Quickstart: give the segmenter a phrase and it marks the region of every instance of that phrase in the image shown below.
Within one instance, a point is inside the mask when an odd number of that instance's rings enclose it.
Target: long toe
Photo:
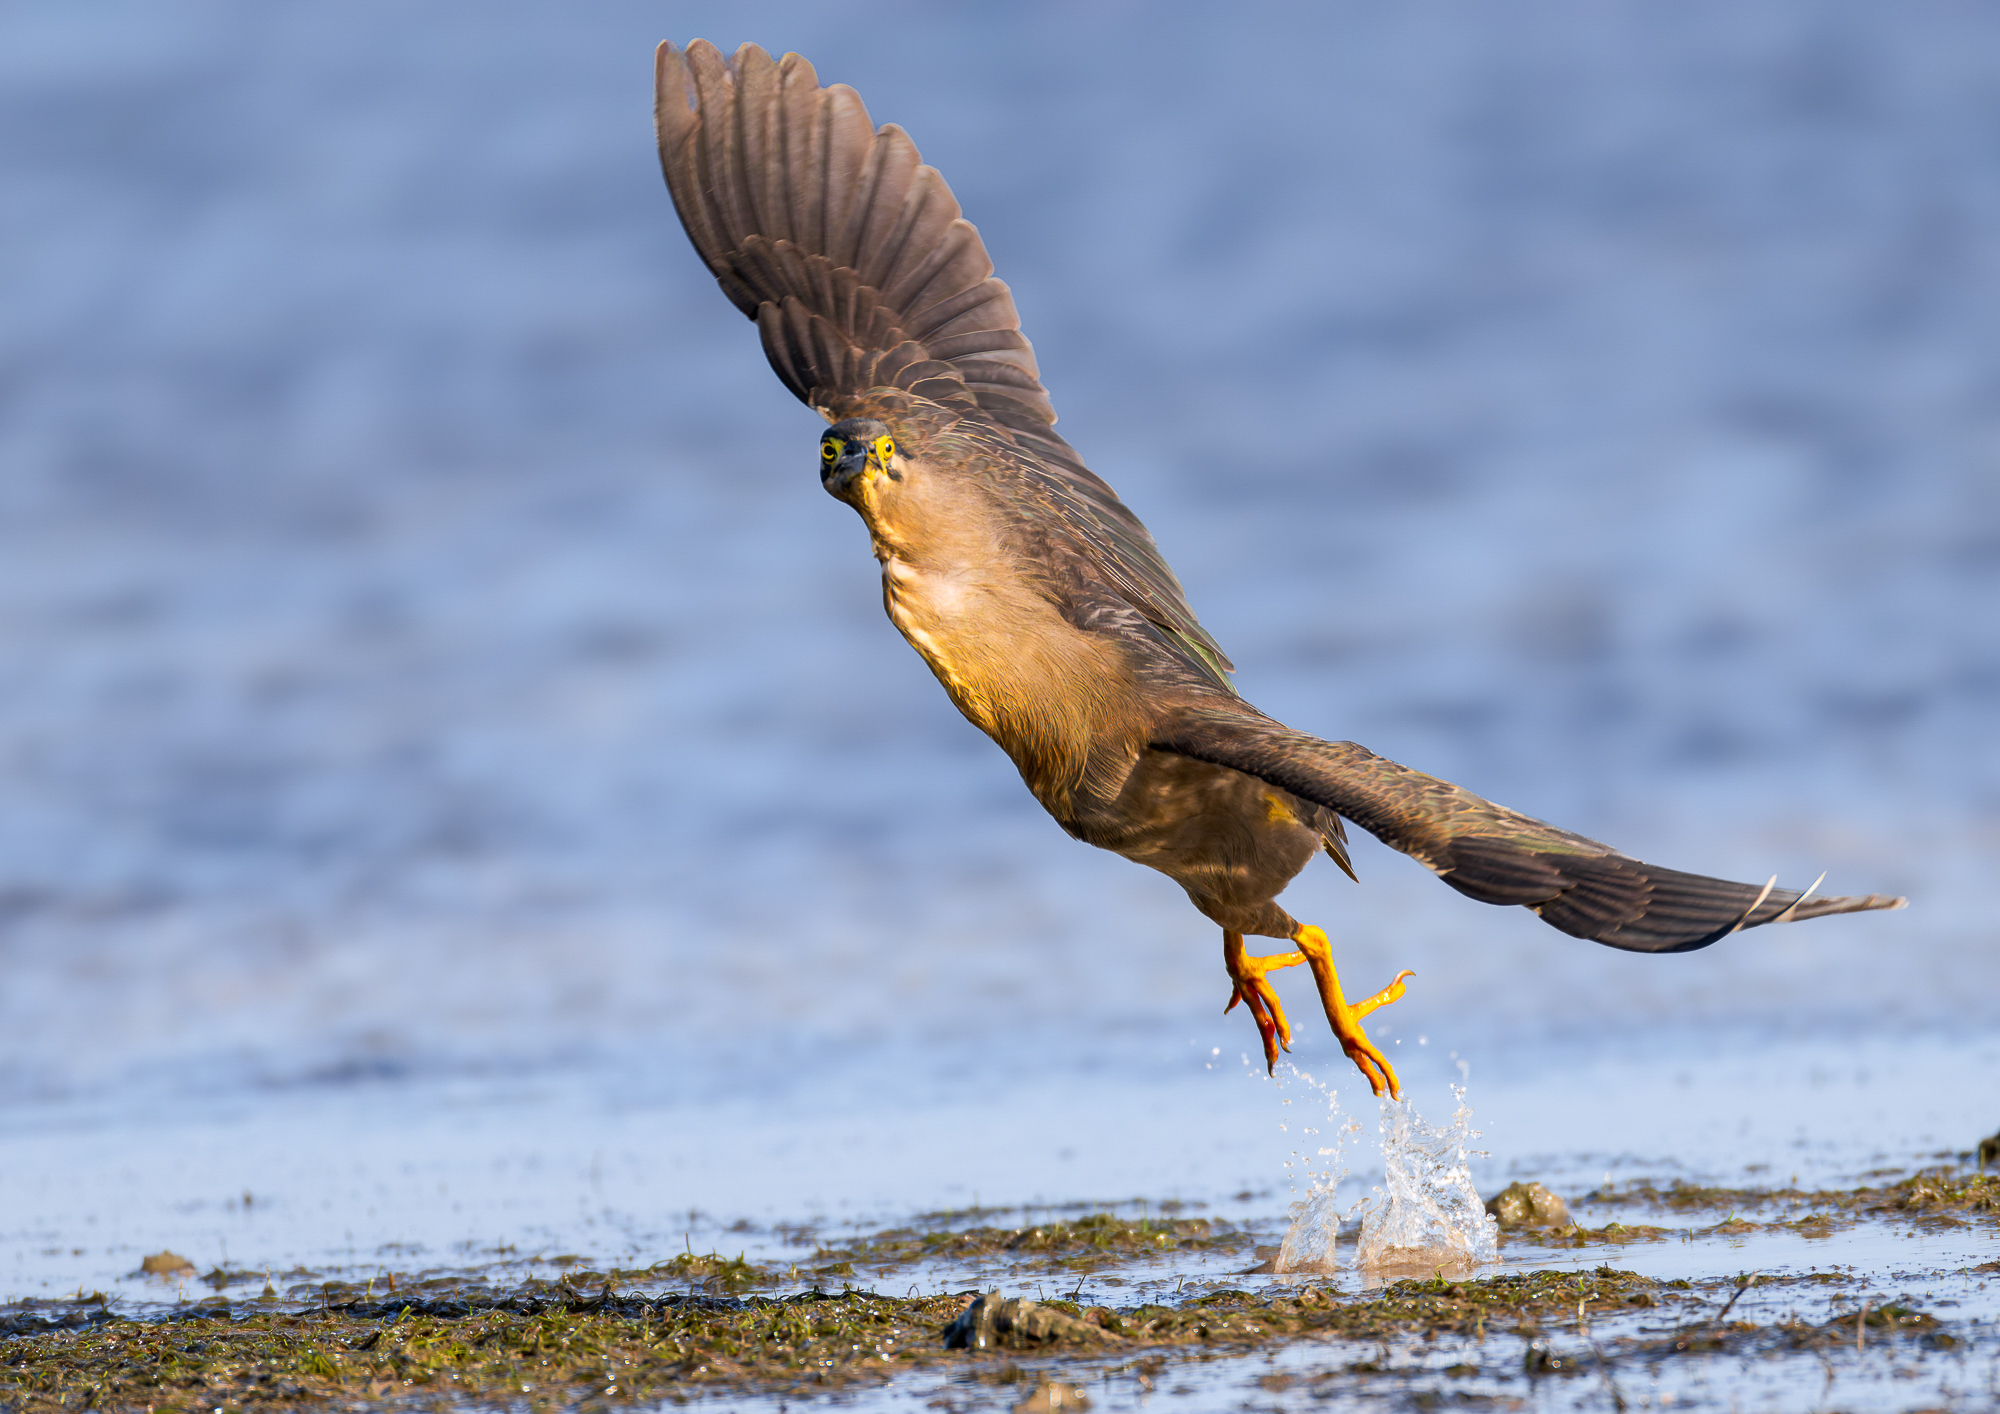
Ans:
[[[1394,1069],[1380,1050],[1364,1036],[1359,1036],[1357,1032],[1358,1039],[1351,1044],[1343,1040],[1343,1049],[1369,1082],[1373,1093],[1379,1097],[1386,1089],[1392,1099],[1400,1100],[1399,1080]]]
[[[1273,1074],[1280,1047],[1289,1053],[1290,1030],[1281,1005],[1274,991],[1260,978],[1246,981],[1239,992],[1256,1022],[1267,1064],[1267,1074]]]
[[[1372,996],[1354,1005],[1351,1013],[1357,1020],[1371,1014],[1374,1010],[1402,999],[1405,994],[1404,980],[1415,975],[1411,969],[1400,972],[1391,984]]]
[[[1256,1023],[1267,1064],[1267,1074],[1274,1073],[1279,1050],[1290,1051],[1291,1031],[1282,1003],[1266,975],[1271,971],[1304,962],[1304,954],[1296,952],[1259,957],[1246,953],[1241,933],[1224,931],[1225,965],[1232,982],[1232,993],[1225,1005],[1225,1014],[1241,1002],[1251,1013]]]

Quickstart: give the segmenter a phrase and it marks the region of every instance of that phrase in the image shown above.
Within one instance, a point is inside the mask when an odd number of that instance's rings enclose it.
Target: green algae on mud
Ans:
[[[1643,1205],[1676,1210],[1756,1209],[1776,1204],[1808,1207],[1834,1215],[1955,1215],[2000,1217],[2000,1175],[1967,1173],[1944,1168],[1917,1173],[1893,1185],[1837,1190],[1802,1190],[1797,1188],[1721,1187],[1692,1184],[1677,1180],[1662,1188],[1648,1180],[1627,1186],[1592,1191],[1580,1201],[1594,1206]]]
[[[355,1302],[290,1313],[214,1302],[162,1321],[109,1320],[0,1341],[0,1405],[29,1414],[86,1408],[159,1414],[367,1400],[419,1404],[495,1403],[531,1409],[653,1404],[717,1393],[813,1394],[877,1384],[905,1371],[946,1367],[986,1383],[1020,1376],[1019,1353],[946,1351],[941,1333],[972,1299],[971,1294],[897,1298],[856,1290],[739,1299],[675,1295],[647,1301],[602,1289],[596,1298]],[[1768,1327],[1728,1316],[1753,1279],[1695,1285],[1600,1267],[1587,1273],[1546,1271],[1398,1282],[1364,1299],[1314,1285],[1263,1292],[1216,1290],[1180,1303],[1115,1309],[1047,1302],[1087,1327],[1090,1338],[1033,1346],[1040,1355],[1126,1362],[1143,1373],[1176,1358],[1208,1359],[1305,1337],[1353,1344],[1349,1374],[1381,1372],[1368,1353],[1396,1336],[1485,1342],[1489,1333],[1528,1340],[1528,1375],[1571,1374],[1590,1364],[1719,1351],[1814,1350],[1914,1335],[1949,1344],[1928,1315],[1894,1304]],[[1581,1362],[1536,1337],[1568,1328],[1604,1333]],[[1654,1322],[1619,1336],[1621,1317]]]
[[[215,1270],[206,1281],[217,1289],[264,1286],[262,1298],[215,1297],[143,1320],[114,1317],[104,1296],[25,1304],[0,1318],[0,1408],[34,1414],[83,1408],[196,1414],[278,1404],[502,1404],[530,1409],[676,1402],[713,1393],[816,1393],[877,1384],[906,1371],[940,1369],[982,1384],[1027,1378],[1014,1354],[944,1350],[943,1331],[975,1297],[973,1291],[898,1298],[850,1288],[830,1295],[831,1277],[919,1268],[970,1284],[989,1272],[1087,1274],[1150,1265],[1168,1252],[1233,1254],[1253,1246],[1250,1229],[1180,1215],[1129,1219],[1101,1212],[1015,1227],[950,1225],[983,1213],[940,1215],[838,1244],[796,1231],[811,1257],[788,1265],[689,1251],[647,1267],[495,1282],[489,1270],[380,1276],[368,1282],[287,1283],[283,1297],[261,1273]],[[1391,1375],[1370,1352],[1397,1337],[1457,1343],[1468,1368],[1495,1378],[1601,1374],[1696,1353],[1813,1356],[1913,1339],[1941,1351],[1961,1340],[1907,1302],[1826,1288],[1857,1279],[1837,1274],[1661,1281],[1601,1265],[1593,1271],[1506,1271],[1491,1276],[1400,1281],[1360,1296],[1315,1283],[1217,1290],[1122,1308],[1045,1301],[1085,1326],[1089,1337],[1033,1347],[1072,1370],[1131,1371],[1143,1383],[1168,1362],[1238,1355],[1303,1339],[1323,1343],[1347,1375]],[[1779,1205],[1809,1211],[1761,1226],[1895,1219],[1982,1226],[2000,1217],[2000,1177],[1938,1172],[1847,1192],[1635,1186],[1583,1200],[1727,1214],[1704,1228],[1672,1230],[1639,1224],[1508,1234],[1508,1241],[1556,1246],[1732,1234],[1759,1226],[1737,1215]],[[1818,1314],[1759,1325],[1737,1307],[1745,1292],[1785,1287],[1807,1296]],[[1526,1341],[1526,1355],[1492,1364],[1494,1335]]]
[[[669,1297],[655,1302],[604,1294],[591,1302],[474,1306],[462,1301],[353,1302],[305,1312],[236,1314],[218,1302],[166,1321],[113,1320],[15,1338],[0,1345],[0,1403],[27,1414],[64,1409],[187,1411],[347,1399],[490,1400],[529,1406],[653,1402],[715,1391],[811,1392],[879,1382],[903,1370],[991,1358],[942,1348],[942,1330],[968,1305],[970,1295],[894,1298],[854,1290],[834,1295],[816,1291],[783,1298]],[[1657,1303],[1650,1280],[1601,1268],[1593,1277],[1554,1273],[1514,1274],[1464,1282],[1403,1282],[1364,1302],[1313,1287],[1273,1296],[1224,1289],[1172,1306],[1146,1305],[1120,1310],[1046,1302],[1083,1322],[1119,1351],[1196,1346],[1240,1350],[1310,1333],[1373,1340],[1398,1331],[1481,1333],[1489,1321],[1515,1327],[1582,1309],[1599,1315]]]
[[[886,1271],[926,1262],[976,1263],[988,1260],[1006,1261],[1017,1269],[1091,1273],[1112,1265],[1188,1251],[1249,1252],[1255,1244],[1249,1231],[1207,1219],[1152,1218],[1128,1219],[1104,1212],[1016,1227],[983,1226],[965,1229],[906,1227],[888,1230],[849,1244],[819,1248],[812,1261],[848,1264],[848,1275],[856,1266]]]
[[[964,1303],[948,1296],[892,1302],[870,1295],[809,1293],[786,1299],[671,1298],[655,1303],[600,1298],[596,1303],[472,1307],[463,1302],[357,1303],[298,1313],[215,1314],[156,1321],[114,1321],[75,1331],[52,1332],[0,1344],[0,1405],[34,1414],[66,1408],[195,1410],[345,1399],[489,1400],[538,1407],[600,1399],[622,1403],[670,1399],[712,1387],[827,1387],[885,1378],[895,1367],[938,1355],[936,1333]]]
[[[1078,1276],[1178,1253],[1249,1253],[1255,1245],[1250,1230],[1206,1218],[1144,1217],[1135,1219],[1099,1212],[1012,1227],[990,1225],[956,1228],[946,1225],[967,1214],[943,1214],[848,1241],[823,1243],[807,1235],[815,1250],[791,1264],[761,1264],[711,1255],[686,1254],[643,1270],[613,1274],[621,1281],[642,1283],[664,1279],[686,1281],[703,1292],[732,1294],[759,1288],[796,1287],[802,1282],[830,1283],[864,1274],[877,1278],[918,1265],[951,1265],[958,1277],[989,1263],[1004,1263],[1011,1273],[1059,1273]]]
[[[1503,1242],[1558,1249],[1684,1239],[1739,1236],[1754,1231],[1792,1231],[1813,1238],[1868,1219],[1905,1219],[1934,1225],[1961,1226],[1982,1220],[2000,1220],[2000,1177],[1941,1169],[1920,1172],[1891,1185],[1839,1190],[1707,1186],[1679,1181],[1659,1187],[1649,1179],[1623,1187],[1594,1190],[1578,1200],[1577,1207],[1648,1207],[1686,1214],[1717,1211],[1726,1215],[1711,1224],[1673,1228],[1617,1221],[1593,1228],[1578,1223],[1555,1229],[1515,1228],[1503,1233]],[[1775,1206],[1791,1209],[1789,1215],[1753,1222],[1744,1213],[1762,1214]]]

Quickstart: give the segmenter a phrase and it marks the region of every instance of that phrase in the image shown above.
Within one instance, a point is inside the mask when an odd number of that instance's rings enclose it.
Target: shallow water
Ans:
[[[1317,1089],[1189,1059],[1158,1074],[1051,1074],[1018,1067],[1008,1082],[958,1093],[867,1070],[801,1081],[789,1094],[702,1103],[614,1094],[631,1080],[586,1071],[503,1082],[361,1082],[214,1104],[195,1114],[82,1113],[69,1105],[11,1112],[6,1156],[10,1202],[0,1225],[0,1266],[13,1296],[100,1289],[141,1303],[171,1294],[136,1273],[140,1256],[167,1247],[206,1269],[308,1269],[358,1280],[377,1268],[468,1265],[476,1259],[574,1256],[591,1265],[644,1265],[690,1248],[781,1261],[797,1257],[787,1226],[838,1235],[953,1209],[1177,1201],[1279,1234],[1294,1193],[1283,1181],[1300,1139],[1287,1092],[1324,1104]],[[1935,1164],[1991,1120],[1984,1091],[1922,1087],[1937,1069],[2000,1064],[1997,1046],[1919,1038],[1902,1047],[1782,1047],[1693,1061],[1656,1056],[1628,1062],[1583,1050],[1556,1056],[1560,1071],[1475,1083],[1469,1097],[1487,1155],[1471,1160],[1482,1193],[1529,1175],[1574,1198],[1606,1179],[1683,1179],[1740,1186],[1851,1185],[1869,1171]],[[1621,1248],[1616,1262],[1655,1275],[1691,1275],[1717,1251],[1678,1259],[1658,1243]],[[1343,1208],[1381,1182],[1379,1157],[1355,1148]],[[1450,1104],[1449,1083],[1407,1067],[1413,1098]],[[1341,1086],[1350,1108],[1373,1104],[1358,1078]],[[1560,1266],[1585,1258],[1534,1248],[1533,1262]]]
[[[1305,1083],[1263,1079],[1225,997],[1214,934],[1162,880],[1064,840],[884,623],[861,531],[812,484],[813,417],[790,403],[676,231],[647,146],[648,51],[664,33],[798,48],[902,124],[948,176],[1014,289],[1070,437],[1150,523],[1259,705],[1677,867],[1913,896],[1909,912],[1757,931],[1681,958],[1619,955],[1454,895],[1409,861],[1357,840],[1361,887],[1319,868],[1286,901],[1333,932],[1353,990],[1414,967],[1411,993],[1372,1026],[1431,1115],[1468,1065],[1480,1191],[1534,1177],[1571,1196],[1629,1177],[1830,1184],[1964,1150],[1999,1125],[2000,959],[1989,889],[2000,847],[2000,201],[2000,28],[1986,11],[1690,4],[1657,14],[1538,2],[1500,17],[1253,6],[1222,29],[1199,7],[942,10],[613,4],[573,13],[498,2],[279,11],[231,0],[163,7],[107,2],[1,16],[0,640],[0,1300],[99,1288],[134,1309],[178,1294],[129,1274],[162,1247],[209,1267],[364,1278],[374,1268],[796,1250],[783,1230],[857,1231],[939,1209],[1177,1199],[1277,1236],[1313,1148]],[[1829,1237],[1632,1244],[1608,1261],[1690,1278],[1800,1262],[1933,1271],[1978,1253],[1861,1226]],[[1374,1102],[1305,1024],[1298,1057],[1372,1133]],[[1381,1181],[1374,1149],[1351,1147],[1342,1211]],[[1592,1263],[1603,1255],[1509,1247],[1507,1262]],[[1244,1399],[1234,1366],[1202,1389]],[[1156,1285],[1226,1275],[1164,1266]]]

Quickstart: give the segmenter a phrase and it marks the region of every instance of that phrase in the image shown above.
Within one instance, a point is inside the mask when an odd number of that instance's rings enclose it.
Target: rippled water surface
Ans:
[[[948,177],[1014,290],[1068,435],[1150,524],[1258,705],[1677,868],[1911,896],[1910,911],[1755,931],[1685,957],[1624,956],[1464,899],[1372,841],[1356,842],[1361,886],[1318,867],[1286,899],[1332,932],[1353,986],[1418,975],[1376,1028],[1433,1123],[1466,1064],[1485,1189],[1529,1176],[1576,1195],[1612,1176],[1837,1183],[1962,1152],[1995,1127],[2000,965],[1990,900],[2000,821],[2000,17],[1977,7],[1534,5],[1447,14],[1340,6],[963,8],[463,3],[287,8],[190,2],[17,7],[0,19],[0,815],[0,1299],[96,1287],[136,1303],[173,1297],[128,1275],[161,1246],[208,1266],[359,1272],[402,1251],[449,1261],[782,1246],[780,1224],[865,1225],[954,1207],[1178,1199],[1280,1228],[1321,1101],[1246,1067],[1213,931],[1165,880],[1066,840],[883,620],[862,530],[813,484],[814,416],[791,402],[677,230],[649,148],[650,46],[665,35],[798,49],[908,131]],[[1372,1135],[1377,1111],[1283,973],[1309,1070]],[[1716,1276],[1768,1257],[1669,1243],[1620,1255]],[[1899,1241],[1856,1231],[1827,1260],[1892,1271]],[[1358,1141],[1343,1156],[1361,1198],[1381,1158]]]

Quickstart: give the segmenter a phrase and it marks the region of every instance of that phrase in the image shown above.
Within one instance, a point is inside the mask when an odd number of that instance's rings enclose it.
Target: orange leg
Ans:
[[[1380,1050],[1368,1039],[1359,1022],[1379,1007],[1398,1001],[1404,994],[1404,979],[1414,975],[1413,971],[1403,970],[1387,988],[1351,1006],[1345,1001],[1326,934],[1317,927],[1302,924],[1292,936],[1314,976],[1327,1018],[1346,1055],[1356,1064],[1378,1097],[1386,1090],[1392,1098],[1400,1100],[1399,1083],[1394,1070]]]
[[[1224,939],[1225,965],[1234,986],[1225,1013],[1243,1001],[1257,1024],[1267,1062],[1267,1073],[1273,1073],[1280,1046],[1289,1052],[1291,1036],[1290,1028],[1276,990],[1264,979],[1267,972],[1306,961],[1305,954],[1295,952],[1259,957],[1246,954],[1242,933],[1225,930]]]

